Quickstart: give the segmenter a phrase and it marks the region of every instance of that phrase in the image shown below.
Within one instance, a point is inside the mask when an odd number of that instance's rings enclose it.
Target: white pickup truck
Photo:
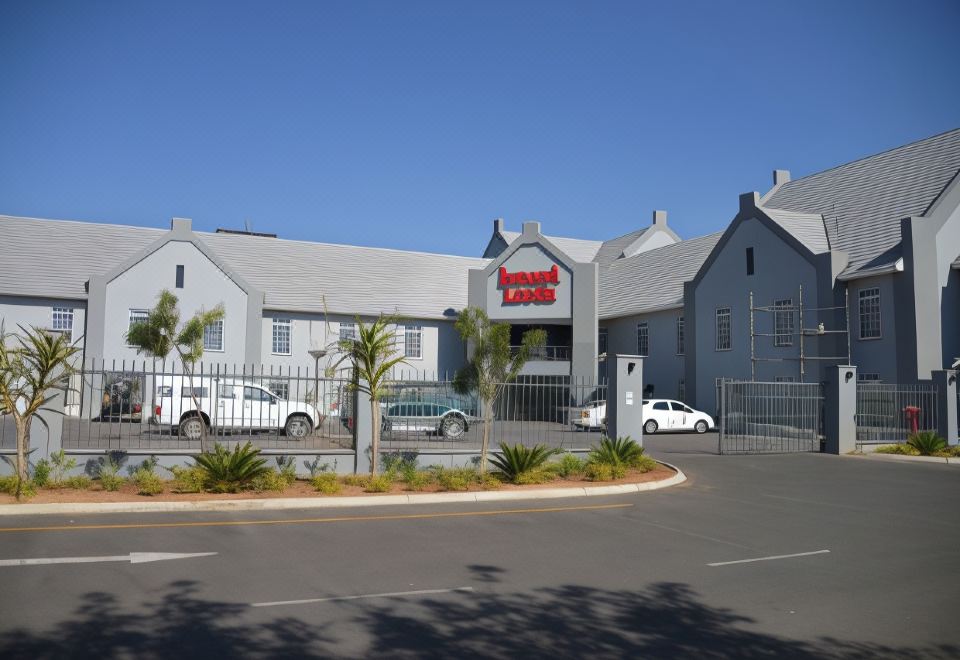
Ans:
[[[317,409],[309,403],[281,399],[263,386],[255,383],[229,379],[218,379],[210,377],[196,377],[192,381],[186,376],[166,376],[157,379],[151,423],[161,426],[169,426],[184,439],[197,439],[202,436],[204,424],[209,429],[234,430],[269,430],[282,429],[288,437],[303,438],[311,434],[324,420]]]

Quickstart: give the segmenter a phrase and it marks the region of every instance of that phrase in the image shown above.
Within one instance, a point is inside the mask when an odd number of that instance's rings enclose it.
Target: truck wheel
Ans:
[[[444,437],[451,440],[460,438],[466,432],[466,427],[465,420],[458,415],[450,415],[441,421],[441,432]]]
[[[288,418],[284,428],[285,433],[288,437],[301,438],[308,436],[312,431],[312,425],[309,419],[302,415],[296,415]]]
[[[205,424],[203,419],[197,416],[191,416],[180,421],[179,428],[179,435],[181,439],[192,440],[198,440],[202,438],[205,430]]]

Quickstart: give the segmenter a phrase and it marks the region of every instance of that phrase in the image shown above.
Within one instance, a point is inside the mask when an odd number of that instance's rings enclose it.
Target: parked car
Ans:
[[[678,401],[657,399],[650,399],[642,401],[642,410],[645,434],[653,434],[660,430],[673,431],[691,430],[702,434],[714,427],[714,419],[705,413],[693,409]],[[585,430],[605,428],[606,422],[606,401],[598,401],[580,409],[572,420],[574,425]]]
[[[382,428],[385,433],[400,432],[418,432],[435,433],[449,440],[456,440],[463,436],[469,429],[470,417],[461,410],[437,403],[417,402],[400,402],[390,404],[383,412]]]
[[[678,401],[661,399],[643,400],[644,433],[652,434],[660,430],[677,431],[692,430],[703,434],[715,425],[712,417],[703,412],[695,410]]]
[[[155,411],[151,421],[161,426],[169,426],[183,438],[194,439],[200,438],[204,427],[225,430],[261,430],[282,429],[287,436],[294,438],[307,437],[324,419],[314,406],[303,402],[281,399],[263,386],[250,382],[218,379],[207,377],[193,379],[192,387],[189,377],[168,377],[159,378],[156,387]]]

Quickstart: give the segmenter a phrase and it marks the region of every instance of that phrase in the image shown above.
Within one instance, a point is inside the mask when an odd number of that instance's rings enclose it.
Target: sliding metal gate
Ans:
[[[723,381],[720,384],[719,435],[719,453],[724,454],[739,454],[820,452],[823,435],[823,389],[819,383],[776,383]]]

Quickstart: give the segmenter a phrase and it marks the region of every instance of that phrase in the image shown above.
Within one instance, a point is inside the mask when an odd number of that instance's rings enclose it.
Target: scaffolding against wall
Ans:
[[[800,284],[797,304],[760,306],[754,306],[754,293],[750,290],[749,299],[749,314],[751,369],[751,380],[756,381],[757,362],[799,362],[799,382],[805,382],[807,361],[830,362],[841,364],[851,364],[849,294],[845,289],[843,306],[805,307],[803,300],[803,288]],[[756,352],[756,337],[771,337],[776,345],[776,340],[790,336],[791,344],[782,347],[793,346],[793,340],[798,340],[799,352],[798,356],[774,357],[759,357]],[[835,356],[809,355],[807,342],[813,342],[836,335],[845,335],[846,355]],[[755,316],[757,312],[766,313],[773,313],[773,333],[756,332]],[[789,313],[796,323],[791,323],[790,332],[778,332],[777,314]],[[836,323],[838,310],[843,310],[844,328],[830,327],[823,320],[825,315],[832,324]],[[813,323],[808,327],[807,322],[813,314]]]

